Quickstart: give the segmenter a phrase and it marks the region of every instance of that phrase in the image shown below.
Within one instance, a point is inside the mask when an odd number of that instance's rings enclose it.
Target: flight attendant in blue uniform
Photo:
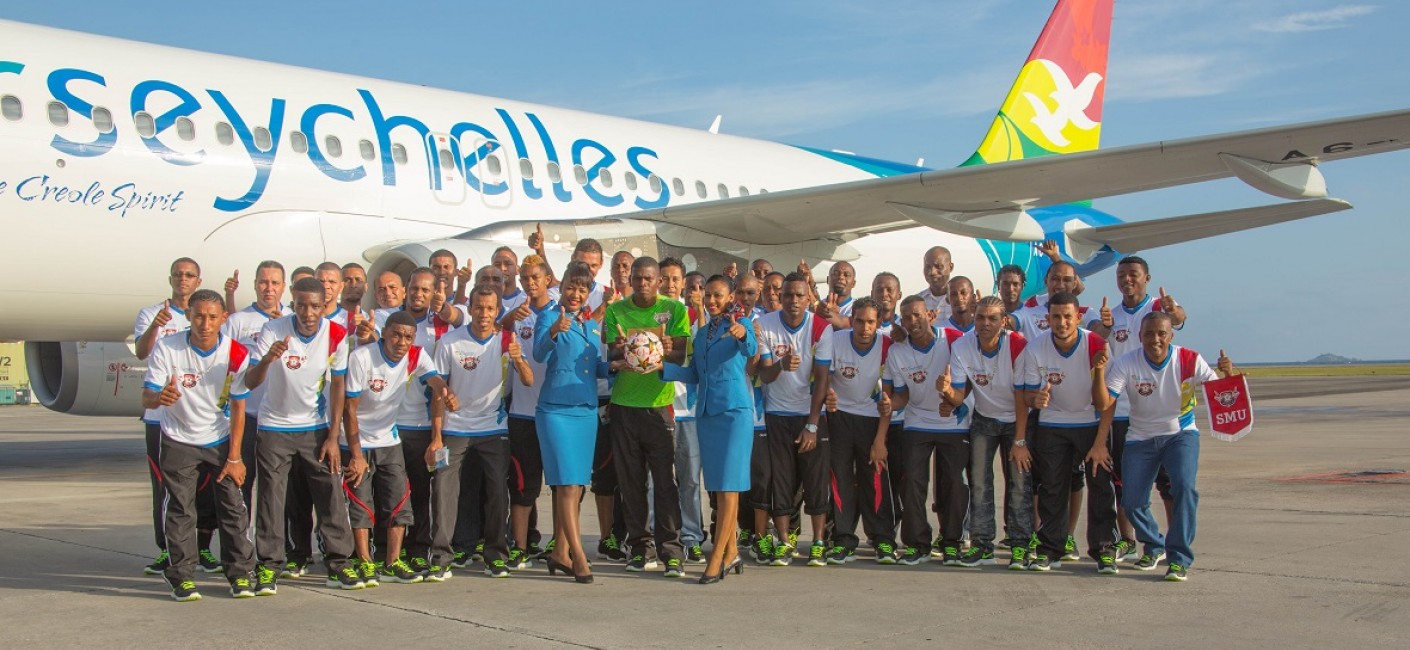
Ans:
[[[584,486],[589,485],[598,426],[597,379],[607,373],[608,365],[604,360],[601,327],[588,313],[586,306],[593,278],[586,264],[574,262],[567,267],[560,287],[561,295],[557,306],[546,309],[536,323],[532,354],[535,360],[547,365],[536,413],[546,482],[554,488],[555,547],[546,559],[550,574],[560,571],[573,576],[578,583],[591,583],[593,579],[580,536],[580,504]]]
[[[736,541],[739,494],[750,490],[750,462],[754,433],[753,397],[747,367],[758,348],[751,319],[740,320],[729,311],[734,302],[731,286],[723,276],[714,276],[704,286],[703,303],[710,321],[696,332],[688,365],[684,367],[668,363],[662,369],[662,379],[697,384],[696,418],[705,488],[718,494],[718,507],[714,535],[715,542],[700,584],[719,582],[728,571],[742,572]]]

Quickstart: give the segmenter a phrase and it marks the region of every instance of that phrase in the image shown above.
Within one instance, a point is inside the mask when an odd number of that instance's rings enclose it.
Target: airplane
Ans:
[[[937,244],[951,249],[958,274],[989,279],[1003,265],[1016,264],[1038,279],[1049,264],[1034,243],[1052,238],[1085,277],[1110,266],[1123,254],[1344,210],[1351,204],[1329,196],[1320,163],[1403,149],[1410,140],[1410,110],[1103,149],[1098,148],[1113,0],[1059,0],[978,149],[957,168],[940,169],[721,134],[717,123],[699,130],[192,51],[5,21],[0,24],[0,226],[44,245],[12,247],[9,263],[23,274],[0,287],[0,340],[24,339],[33,395],[49,409],[84,415],[136,415],[144,364],[136,359],[129,339],[135,313],[167,294],[161,280],[176,257],[191,256],[202,264],[208,289],[228,273],[273,258],[291,267],[333,259],[406,274],[441,247],[481,264],[502,244],[527,254],[526,236],[543,223],[554,268],[561,268],[579,238],[596,237],[607,249],[678,258],[708,274],[730,262],[803,259],[822,271],[829,262],[850,261],[863,279],[884,268],[900,274],[903,286],[919,286],[919,252]],[[1127,222],[1090,206],[1093,199],[1232,177],[1283,201],[1258,207]]]

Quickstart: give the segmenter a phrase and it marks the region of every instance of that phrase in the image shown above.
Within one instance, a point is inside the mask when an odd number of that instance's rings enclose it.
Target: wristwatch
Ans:
[[[816,434],[818,431],[818,425],[816,424],[809,423],[804,425],[804,429],[806,432]]]
[[[1024,448],[1028,447],[1026,439],[1021,439],[1013,441],[1016,447]]]

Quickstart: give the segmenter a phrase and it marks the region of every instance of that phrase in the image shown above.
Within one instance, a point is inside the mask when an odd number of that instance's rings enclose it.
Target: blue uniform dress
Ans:
[[[571,328],[554,338],[549,331],[559,319],[557,310],[546,310],[536,323],[532,354],[535,361],[547,365],[536,410],[536,418],[546,482],[550,485],[586,485],[590,482],[594,449],[598,431],[598,378],[607,375],[607,364],[604,359],[600,324],[590,318],[583,320],[570,314]]]
[[[705,489],[714,492],[747,492],[750,488],[750,461],[754,435],[754,403],[752,390],[746,370],[747,361],[755,353],[757,346],[751,319],[739,320],[747,333],[745,339],[738,340],[728,334],[730,324],[727,318],[717,318],[696,332],[689,365],[683,367],[668,363],[662,370],[663,380],[696,384],[696,419]]]

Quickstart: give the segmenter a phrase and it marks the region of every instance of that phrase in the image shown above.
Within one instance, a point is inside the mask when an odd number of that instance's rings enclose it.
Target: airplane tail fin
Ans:
[[[1002,162],[1048,155],[1094,150],[1098,147],[1105,85],[1113,0],[1059,0],[986,135],[978,148],[962,166]]]

